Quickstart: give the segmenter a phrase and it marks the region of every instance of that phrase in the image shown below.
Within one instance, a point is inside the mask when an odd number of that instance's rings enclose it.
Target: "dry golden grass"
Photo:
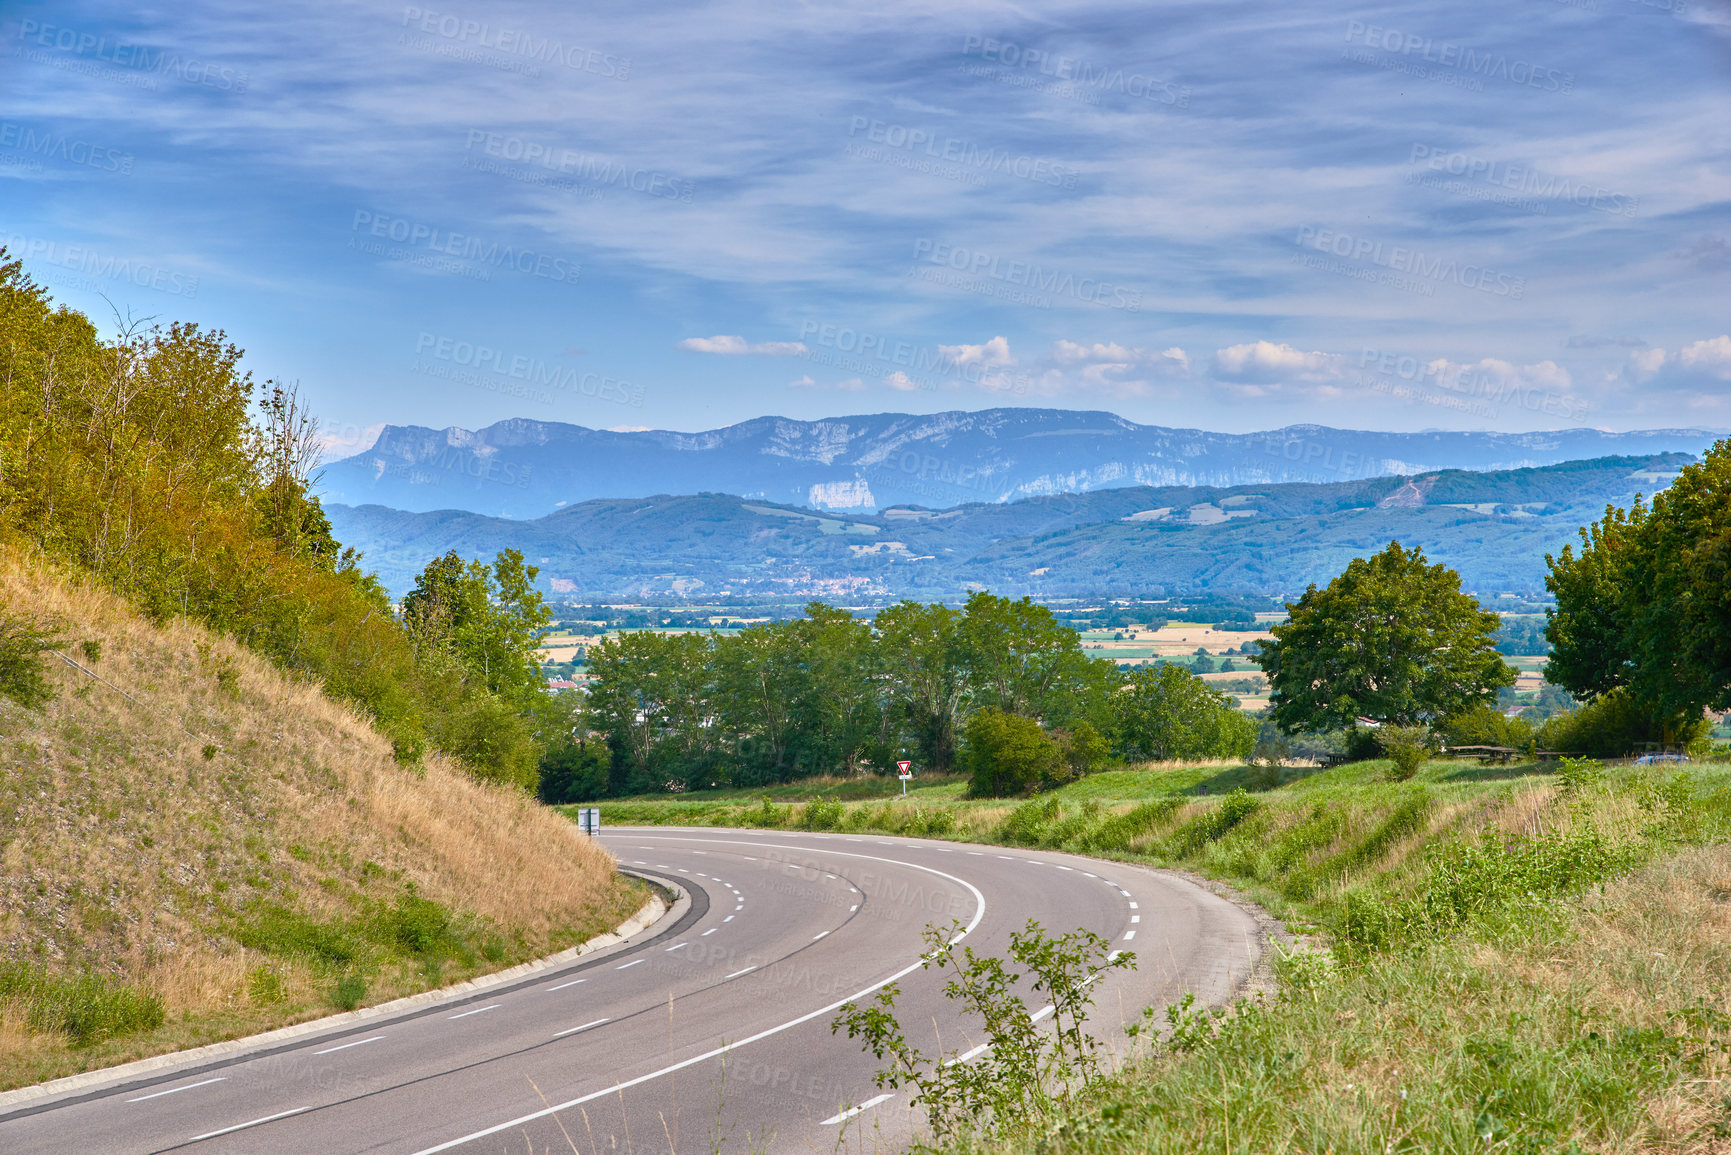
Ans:
[[[267,959],[229,937],[235,915],[255,899],[286,906],[316,918],[340,918],[368,902],[387,903],[409,888],[498,935],[505,965],[570,945],[619,923],[644,901],[640,890],[619,880],[612,857],[560,815],[509,789],[479,783],[436,754],[418,772],[395,764],[388,741],[313,684],[292,681],[244,648],[186,621],[155,626],[118,599],[31,558],[0,556],[0,600],[10,611],[52,621],[66,640],[64,651],[110,685],[55,661],[56,700],[37,713],[0,699],[0,961],[27,962],[58,974],[91,971],[153,987],[164,1001],[171,1024],[150,1037],[79,1052],[30,1033],[15,1013],[0,1013],[0,1086],[23,1082],[17,1059],[35,1077],[115,1058],[330,1012],[314,975],[302,964]],[[403,967],[402,973],[374,976],[368,1002],[422,988],[434,977]],[[248,998],[250,975],[267,961],[282,981],[283,998],[262,1008]],[[100,644],[100,659],[90,661],[79,648],[88,640]]]

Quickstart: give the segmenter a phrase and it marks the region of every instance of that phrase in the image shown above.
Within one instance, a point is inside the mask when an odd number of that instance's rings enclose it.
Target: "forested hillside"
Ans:
[[[103,339],[85,316],[52,304],[0,250],[0,884],[0,1087],[350,1008],[540,955],[614,926],[644,902],[640,888],[619,879],[610,856],[530,799],[543,750],[569,738],[564,714],[535,712],[546,704],[530,653],[537,610],[519,559],[433,569],[416,610],[399,618],[352,551],[341,550],[307,484],[313,424],[291,389],[255,385],[224,335],[181,323]]]
[[[937,510],[909,507],[869,515],[823,512],[712,493],[585,502],[529,522],[451,510],[417,514],[375,506],[330,506],[329,515],[343,539],[362,548],[388,588],[404,592],[427,561],[450,548],[469,558],[514,548],[541,567],[545,593],[585,600],[741,596],[959,600],[976,587],[1039,598],[1247,593],[1288,597],[1332,576],[1350,559],[1399,538],[1460,571],[1470,590],[1537,594],[1543,591],[1545,553],[1556,551],[1605,506],[1660,489],[1690,457],[1669,453],[1656,457],[1612,457],[1527,469],[1482,473],[1454,470],[1408,477],[1233,487],[1129,487]]]

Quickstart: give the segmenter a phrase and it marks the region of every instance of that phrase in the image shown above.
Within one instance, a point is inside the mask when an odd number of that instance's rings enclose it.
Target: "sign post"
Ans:
[[[902,796],[905,797],[907,790],[907,782],[912,776],[912,762],[907,760],[897,761],[898,771],[898,775],[902,783]]]
[[[598,808],[578,808],[578,825],[581,832],[591,836],[599,835],[601,825],[600,812]]]

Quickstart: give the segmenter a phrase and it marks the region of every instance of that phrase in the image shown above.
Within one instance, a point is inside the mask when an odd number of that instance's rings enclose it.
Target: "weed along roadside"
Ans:
[[[1716,762],[1671,766],[1607,766],[1585,759],[1494,767],[1432,758],[1406,780],[1387,758],[1330,768],[1168,763],[1099,773],[1025,801],[968,800],[962,779],[922,782],[901,801],[894,780],[837,782],[692,796],[626,798],[600,803],[605,822],[877,832],[1056,849],[1195,872],[1241,889],[1319,947],[1276,951],[1278,990],[1217,1011],[1172,1008],[1153,1052],[1063,1098],[1045,1097],[1008,1127],[957,1127],[942,1143],[955,1151],[1415,1151],[1724,1150],[1731,1147],[1731,764]]]

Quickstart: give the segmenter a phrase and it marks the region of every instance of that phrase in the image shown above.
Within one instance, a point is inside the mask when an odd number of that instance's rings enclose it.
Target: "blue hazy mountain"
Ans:
[[[1510,470],[1599,457],[1704,451],[1716,435],[1691,428],[1620,433],[1583,429],[1535,433],[1436,432],[1386,433],[1301,425],[1263,432],[1232,434],[1138,424],[1109,413],[1050,409],[1002,408],[930,415],[878,414],[803,421],[768,416],[705,432],[613,431],[517,418],[474,431],[387,425],[369,450],[327,466],[321,482],[325,501],[353,506],[378,505],[406,511],[461,510],[508,518],[534,518],[589,500],[712,492],[822,510],[865,513],[905,504],[936,508],[1140,486],[1242,486],[1299,482],[1326,483],[1454,469]]]
[[[901,598],[957,600],[974,588],[1045,598],[1251,593],[1288,596],[1330,579],[1349,562],[1397,539],[1460,571],[1468,589],[1482,593],[1542,594],[1546,555],[1574,540],[1579,527],[1616,505],[1665,487],[1690,456],[1671,454],[1648,457],[1621,456],[1509,471],[1453,470],[1320,484],[1296,482],[1242,486],[1129,486],[938,510],[907,507],[840,513],[719,493],[590,499],[537,519],[507,519],[453,509],[422,512],[331,503],[325,507],[339,540],[359,548],[393,593],[403,594],[429,560],[449,550],[481,559],[513,547],[541,569],[540,587],[558,599],[716,598],[827,599],[851,604]]]

